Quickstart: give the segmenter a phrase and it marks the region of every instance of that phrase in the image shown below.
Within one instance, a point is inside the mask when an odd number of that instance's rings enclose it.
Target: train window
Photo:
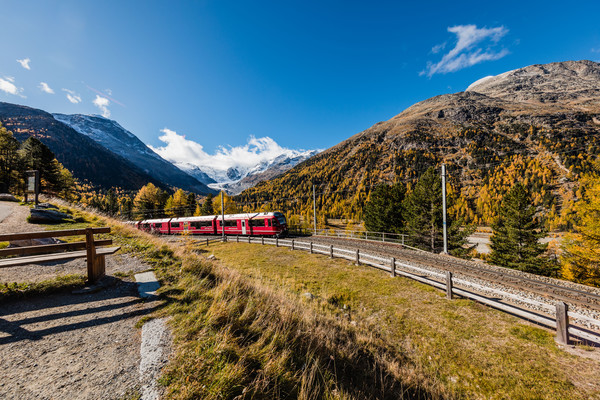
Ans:
[[[250,222],[250,226],[255,227],[265,227],[265,220],[263,219],[252,219],[248,222]]]
[[[237,227],[237,220],[226,220],[224,226],[227,227]]]
[[[171,228],[178,228],[180,227],[180,223],[178,222],[172,222],[171,224]]]
[[[190,227],[197,229],[201,229],[203,227],[212,227],[212,221],[193,221],[195,222],[190,222]]]
[[[268,227],[272,227],[272,220],[268,219],[270,220],[267,220],[267,223]]]

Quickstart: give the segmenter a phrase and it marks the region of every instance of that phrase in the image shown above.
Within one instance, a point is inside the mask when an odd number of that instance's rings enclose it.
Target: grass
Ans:
[[[36,296],[46,295],[63,292],[67,292],[85,286],[86,276],[77,274],[73,274],[71,275],[64,275],[48,280],[32,283],[0,283],[0,303],[11,300]]]
[[[382,354],[399,354],[404,361],[399,370],[400,381],[426,388],[429,394],[460,398],[497,398],[578,399],[599,398],[600,365],[595,361],[571,356],[557,347],[550,332],[468,300],[446,300],[442,292],[416,282],[401,278],[390,278],[384,273],[365,267],[357,267],[346,261],[268,246],[228,243],[209,247],[222,264],[241,274],[247,283],[282,293],[316,313],[334,318],[343,328],[371,338],[365,343],[356,342],[357,347],[377,345]],[[302,295],[308,292],[316,297],[310,302]]]
[[[163,285],[160,292],[166,306],[151,317],[170,315],[176,350],[160,381],[169,399],[270,399],[274,398],[331,399],[461,398],[468,399],[578,399],[599,398],[600,367],[596,361],[572,356],[557,348],[550,332],[473,302],[459,299],[450,301],[439,290],[402,278],[391,278],[384,273],[365,267],[357,267],[346,261],[275,247],[232,243],[195,247],[193,243],[166,245],[164,241],[105,218],[98,222],[112,226],[112,238],[124,251],[138,256],[153,266]],[[203,256],[216,254],[217,262],[210,262]]]

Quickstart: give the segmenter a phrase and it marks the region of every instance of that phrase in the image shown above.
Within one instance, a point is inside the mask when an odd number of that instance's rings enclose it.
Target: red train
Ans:
[[[230,214],[224,216],[224,223],[221,215],[173,218],[161,219],[152,219],[140,221],[135,223],[136,228],[146,232],[166,234],[188,233],[191,234],[211,234],[213,235],[222,234],[224,228],[225,235],[273,236],[280,237],[287,234],[287,225],[285,217],[281,212],[265,212],[264,213]]]

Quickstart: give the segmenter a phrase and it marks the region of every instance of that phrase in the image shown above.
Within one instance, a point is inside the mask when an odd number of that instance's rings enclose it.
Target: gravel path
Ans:
[[[77,294],[60,294],[4,303],[0,303],[0,392],[0,399],[110,399],[131,398],[141,393],[142,385],[148,383],[140,381],[140,360],[141,330],[134,326],[140,319],[159,305],[157,300],[140,301],[136,284],[129,279],[119,279],[112,277],[113,284],[95,293]],[[44,266],[33,265],[0,269],[0,282],[28,282],[42,280],[69,273],[86,274],[86,261],[81,259],[59,264]],[[10,214],[0,224],[0,233],[40,230],[37,226],[28,224],[25,220],[29,208],[10,203],[1,202],[0,213],[12,205]],[[128,255],[115,255],[107,257],[107,274],[138,272],[148,270],[149,266]]]

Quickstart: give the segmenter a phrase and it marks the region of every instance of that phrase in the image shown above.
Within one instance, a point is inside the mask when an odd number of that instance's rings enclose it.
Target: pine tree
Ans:
[[[209,193],[206,198],[201,208],[201,215],[215,215],[215,212],[213,204],[213,199],[214,197],[212,193]]]
[[[198,203],[197,202],[195,193],[190,192],[187,196],[187,207],[185,211],[185,216],[191,216],[195,214],[195,210],[197,210]]]
[[[562,261],[564,265],[563,271],[566,278],[585,284],[600,287],[600,225],[597,221],[600,221],[600,176],[587,176],[582,179],[581,184],[584,189],[582,198],[575,204],[576,218],[574,232],[566,236],[563,247]]]
[[[375,232],[392,232],[399,233],[403,231],[404,227],[404,210],[403,203],[405,196],[406,190],[403,185],[398,183],[393,185],[381,185],[376,187],[371,193],[368,201],[365,205],[363,210],[365,227],[368,231]]]
[[[532,202],[531,194],[523,184],[518,183],[502,198],[497,220],[492,226],[494,232],[491,238],[491,246],[490,262],[494,264],[540,275],[556,275],[557,267],[551,264],[548,259],[543,257],[548,245],[539,242],[545,235],[541,222],[535,218],[536,210]]]
[[[405,202],[406,216],[406,228],[411,241],[417,246],[427,248],[432,251],[436,250],[443,244],[442,231],[443,227],[441,178],[434,168],[429,168],[420,178],[413,190],[406,198]]]
[[[409,235],[409,239],[415,246],[434,251],[443,250],[443,214],[442,191],[442,182],[440,174],[431,166],[419,179],[413,190],[406,198],[404,202],[406,225],[406,231]],[[453,218],[451,214],[447,214],[447,221],[448,249],[449,253],[458,256],[465,256],[474,246],[468,248],[466,239],[473,231],[473,227],[462,227],[463,220]],[[454,199],[448,196],[448,209],[452,207]]]
[[[30,137],[22,143],[19,152],[23,164],[25,169],[38,170],[40,174],[40,179],[42,190],[46,189],[57,192],[61,190],[61,169],[62,165],[56,160],[52,151],[43,143],[38,139],[34,137]]]
[[[19,168],[19,161],[18,150],[20,145],[17,139],[14,137],[12,132],[1,126],[0,123],[0,192],[8,192],[16,179],[16,174]]]

